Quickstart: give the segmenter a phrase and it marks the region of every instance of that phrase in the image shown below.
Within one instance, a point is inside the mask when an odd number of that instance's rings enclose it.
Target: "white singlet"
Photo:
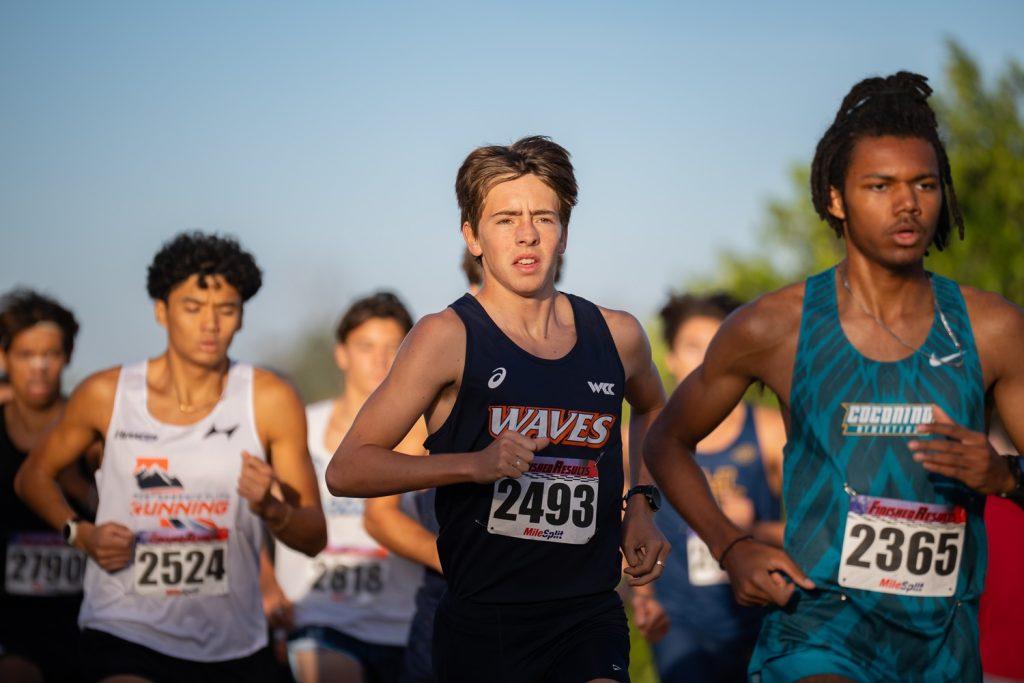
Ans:
[[[95,473],[100,500],[95,523],[118,522],[135,533],[134,560],[126,569],[110,574],[88,560],[79,626],[99,630],[177,658],[205,662],[229,660],[250,655],[267,644],[267,626],[263,613],[259,580],[260,521],[236,492],[241,468],[241,451],[266,459],[256,429],[253,408],[253,369],[250,365],[231,364],[222,397],[210,414],[192,425],[172,425],[157,421],[147,409],[147,361],[122,367],[100,470]]]
[[[295,604],[295,627],[327,626],[369,643],[402,646],[406,645],[414,607],[414,597],[423,577],[423,566],[387,551],[368,535],[363,526],[364,499],[333,497],[326,488],[325,471],[333,453],[327,451],[324,441],[333,403],[329,400],[307,406],[309,449],[317,476],[328,529],[328,544],[323,552],[312,559],[277,542],[275,560],[277,579],[287,597]],[[401,504],[402,509],[413,518],[417,518],[412,497],[404,494]]]

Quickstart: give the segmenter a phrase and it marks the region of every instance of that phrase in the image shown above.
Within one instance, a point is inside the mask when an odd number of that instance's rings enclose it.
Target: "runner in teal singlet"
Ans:
[[[1021,495],[1019,468],[992,450],[984,436],[988,400],[1004,415],[1014,444],[1024,446],[1024,358],[1018,349],[1024,330],[1022,310],[996,295],[964,286],[924,270],[926,250],[946,248],[953,224],[964,230],[946,157],[927,98],[931,90],[922,76],[901,72],[887,78],[870,78],[853,87],[817,148],[811,174],[814,207],[845,241],[847,257],[836,267],[761,298],[731,315],[709,349],[704,364],[679,387],[648,436],[644,452],[651,470],[669,498],[729,572],[734,591],[742,604],[777,604],[765,620],[750,668],[752,681],[981,681],[976,609],[985,573],[984,494]],[[787,516],[784,552],[749,538],[718,510],[692,457],[693,446],[730,411],[753,381],[761,381],[778,395],[787,415],[789,441],[785,450],[783,498]]]

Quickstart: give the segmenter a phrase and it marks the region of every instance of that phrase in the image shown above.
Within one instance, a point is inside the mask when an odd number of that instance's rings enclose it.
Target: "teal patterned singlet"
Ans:
[[[810,592],[798,588],[787,607],[773,610],[765,620],[750,669],[753,681],[793,680],[814,673],[837,673],[860,681],[941,682],[981,681],[976,612],[986,568],[986,540],[983,522],[984,497],[959,482],[924,470],[907,447],[918,424],[932,421],[933,406],[940,406],[958,425],[984,432],[984,391],[980,363],[963,297],[957,283],[933,274],[930,279],[937,305],[932,329],[919,351],[895,362],[878,362],[862,356],[846,338],[838,315],[835,267],[807,279],[790,399],[790,428],[784,463],[785,549],[818,586]],[[962,347],[961,357],[950,332]],[[931,355],[947,363],[932,362]]]

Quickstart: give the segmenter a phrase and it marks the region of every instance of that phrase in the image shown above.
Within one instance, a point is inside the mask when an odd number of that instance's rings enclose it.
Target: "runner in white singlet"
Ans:
[[[345,377],[341,396],[307,406],[309,449],[316,469],[328,526],[328,547],[312,561],[278,543],[275,558],[277,579],[289,604],[283,608],[294,612],[294,631],[290,634],[288,649],[294,676],[299,681],[323,680],[342,681],[396,681],[400,673],[414,607],[414,596],[422,580],[423,566],[382,547],[368,534],[363,522],[364,499],[334,498],[327,492],[323,474],[334,452],[362,404],[385,377],[398,348],[413,323],[407,311],[395,295],[383,292],[356,301],[342,317],[336,332],[336,360]],[[406,545],[422,534],[433,548],[433,536],[418,524],[412,498],[405,495],[390,516],[397,519]],[[425,430],[421,422],[408,436],[403,447],[409,454],[422,455]]]
[[[272,681],[275,671],[266,643],[266,623],[260,606],[259,555],[262,522],[282,542],[311,556],[323,549],[327,535],[313,469],[306,450],[303,406],[291,387],[271,373],[230,361],[227,350],[242,321],[242,306],[259,288],[262,276],[252,257],[233,240],[200,233],[185,233],[165,245],[149,267],[148,288],[159,324],[167,330],[167,350],[157,358],[106,370],[89,377],[75,391],[61,420],[42,444],[33,450],[15,482],[20,496],[73,545],[89,554],[80,624],[83,629],[83,680],[106,680],[126,675],[146,681]],[[97,475],[99,503],[95,524],[77,520],[54,481],[55,474],[86,448],[102,440],[104,452]]]

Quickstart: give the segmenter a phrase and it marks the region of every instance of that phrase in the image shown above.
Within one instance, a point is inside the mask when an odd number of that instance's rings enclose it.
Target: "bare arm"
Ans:
[[[765,407],[755,407],[755,424],[766,477],[772,494],[777,498],[781,497],[783,472],[783,453],[787,438],[783,418],[778,410]],[[783,547],[784,531],[784,523],[779,520],[759,520],[755,525],[753,531],[756,538],[779,547]]]
[[[111,418],[120,369],[114,368],[90,376],[73,392],[58,423],[31,452],[15,478],[15,491],[35,513],[57,530],[76,515],[65,498],[57,481],[60,473],[70,466],[89,448],[103,439]],[[127,565],[130,560],[130,550],[133,534],[123,525],[110,522],[96,526],[88,522],[80,522],[74,544],[89,554],[107,571],[115,571]]]
[[[629,442],[634,446],[629,449],[631,484],[648,483],[652,480],[638,453],[650,426],[665,403],[664,389],[652,358],[649,342],[643,328],[635,318],[627,313],[602,309],[624,368],[626,383],[623,393],[631,408]],[[670,546],[654,523],[654,513],[644,496],[634,495],[629,498],[624,516],[621,547],[628,566],[624,571],[631,576],[630,584],[636,586],[646,584],[660,577]]]
[[[327,487],[334,496],[376,497],[464,482],[489,483],[503,477],[519,477],[529,466],[533,453],[547,445],[547,439],[531,439],[512,432],[503,433],[490,446],[468,458],[465,454],[435,454],[427,458],[409,457],[394,450],[420,417],[426,413],[445,390],[456,387],[461,378],[465,349],[465,329],[453,310],[423,317],[404,340],[388,376],[363,406],[329,464],[326,475]]]
[[[408,559],[430,568],[439,573],[442,573],[436,542],[436,535],[403,511],[400,506],[401,495],[367,499],[364,510],[364,525],[367,533],[386,549]],[[411,456],[427,456],[422,444],[427,435],[426,428],[422,421],[418,421],[414,428],[396,450]]]
[[[759,543],[739,542],[746,534],[728,519],[716,504],[704,475],[694,458],[695,446],[735,408],[752,382],[764,378],[760,373],[765,366],[779,365],[779,356],[792,352],[786,344],[795,340],[799,325],[799,302],[795,301],[791,291],[784,290],[740,309],[725,321],[709,347],[704,362],[679,385],[649,432],[644,447],[644,458],[669,500],[720,560],[728,549],[727,564],[738,600],[745,604],[763,603],[771,600],[784,605],[794,589],[771,571],[783,570],[806,589],[814,586],[785,553]]]
[[[250,508],[266,522],[268,530],[285,545],[311,556],[320,552],[327,543],[326,524],[320,501],[314,468],[308,452],[304,407],[292,387],[270,372],[256,369],[254,379],[255,411],[257,428],[269,454],[269,464],[243,453],[243,465],[239,483],[239,493],[250,502]]]
[[[997,295],[964,286],[963,290],[981,362],[984,386],[995,408],[1002,418],[1008,436],[1019,452],[1024,445],[1024,357],[1020,352],[1020,341],[1024,336],[1024,310]],[[976,491],[986,494],[1006,494],[1014,491],[1016,483],[1005,459],[996,452],[985,434],[954,423],[943,411],[938,410],[936,423],[921,426],[920,432],[942,436],[946,438],[907,442],[916,460],[928,471],[960,480]],[[1024,500],[1018,495],[1012,495],[1013,500],[1024,508]]]

